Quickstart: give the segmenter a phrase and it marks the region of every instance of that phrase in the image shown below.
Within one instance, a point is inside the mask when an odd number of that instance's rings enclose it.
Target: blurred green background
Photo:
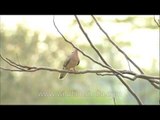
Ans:
[[[116,77],[112,76],[98,76],[95,74],[69,74],[62,80],[58,80],[59,72],[41,71],[31,73],[19,72],[9,72],[0,70],[0,92],[1,96],[0,101],[1,104],[105,104],[114,105],[113,97],[115,100],[117,105],[121,105],[123,104],[128,105],[132,104],[136,106],[137,102],[133,97]],[[54,27],[52,21],[52,16],[26,16],[18,16],[17,18],[22,18],[22,22],[13,22],[14,27],[7,27],[7,20],[12,22],[16,16],[1,16],[0,29],[0,51],[2,55],[22,65],[35,66],[39,67],[40,66],[61,69],[66,56],[72,52],[73,48],[67,43],[63,39],[57,32]],[[113,40],[120,48],[126,52],[129,57],[143,69],[146,74],[158,76],[159,74],[159,31],[153,19],[154,16],[96,16],[98,21],[105,29]],[[109,63],[116,69],[129,69],[126,59],[109,43],[107,39],[98,28],[90,16],[79,16],[82,24],[92,41],[107,61]],[[56,16],[55,22],[56,20],[57,25],[65,36],[69,40],[86,53],[96,60],[101,62],[97,55],[91,47],[79,29],[77,23],[74,18],[74,16]],[[158,104],[159,96],[159,91],[153,87],[150,83],[142,79],[138,79],[134,82],[126,79],[124,80],[127,82],[140,98],[144,104]],[[103,69],[79,53],[80,58],[81,60],[79,65],[75,68],[80,71],[90,69]],[[47,28],[52,30],[54,31],[49,32],[42,28],[42,30],[38,29],[32,29],[29,24],[32,22],[32,18],[37,18],[39,19],[49,17],[48,22],[44,21],[40,23]],[[1,59],[0,58],[1,67],[12,68]],[[32,25],[38,25],[38,19],[37,23],[33,21]],[[131,69],[137,72],[135,68],[131,65]],[[67,25],[66,29],[63,27]],[[68,22],[64,23],[68,20]]]

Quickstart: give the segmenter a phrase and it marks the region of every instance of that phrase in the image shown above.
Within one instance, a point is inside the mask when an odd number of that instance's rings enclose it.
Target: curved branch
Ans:
[[[124,51],[123,51],[114,43],[106,32],[107,31],[104,31],[102,27],[100,25],[96,19],[93,15],[91,15],[95,22],[99,28],[106,36],[111,44],[117,48],[117,50],[123,54],[127,60],[128,60],[139,70],[141,74],[144,74],[144,72],[131,60]],[[151,80],[148,81],[155,87],[155,88],[160,89],[160,86],[157,85],[151,82]],[[155,21],[155,16],[154,18],[155,22],[157,23],[156,19]],[[159,25],[159,24],[158,23],[158,25]],[[135,75],[135,77],[136,77],[136,76]]]
[[[62,70],[56,69],[45,67],[37,67],[22,65],[18,64],[7,58],[4,58],[0,53],[0,58],[10,65],[11,66],[17,69],[12,69],[0,67],[1,70],[11,71],[20,72],[34,72],[42,70],[51,71],[58,72],[62,72],[74,74],[80,74],[93,73],[97,73],[95,74],[103,76],[108,75],[116,75],[112,72],[114,71],[104,69],[98,70],[93,70],[77,71],[77,72]],[[122,74],[123,74],[123,78],[127,78],[133,81],[133,80],[137,80],[135,79],[139,78],[150,81],[157,84],[160,84],[160,77],[156,76],[144,75],[145,74],[139,75],[133,72],[125,70],[115,70],[117,71]],[[129,77],[125,75],[130,75],[133,77]]]
[[[87,39],[90,44],[90,46],[94,49],[105,65],[95,60],[78,48],[71,42],[65,38],[63,34],[60,32],[55,23],[54,18],[53,21],[54,25],[57,31],[58,31],[65,41],[66,42],[73,46],[72,47],[76,49],[82,54],[86,57],[88,58],[93,62],[107,69],[97,70],[92,70],[78,71],[78,72],[62,70],[50,68],[44,67],[34,67],[26,66],[18,64],[7,58],[4,58],[0,53],[0,57],[7,63],[11,66],[17,69],[14,69],[4,68],[0,66],[0,70],[2,70],[14,72],[34,72],[42,70],[48,71],[61,72],[59,73],[65,72],[63,73],[78,74],[95,73],[98,75],[103,75],[101,76],[108,75],[113,75],[117,77],[123,84],[128,90],[136,100],[138,103],[138,104],[142,105],[143,104],[136,94],[135,93],[123,79],[124,78],[126,78],[133,81],[139,78],[149,81],[155,88],[160,89],[159,85],[160,83],[160,77],[155,76],[145,75],[141,70],[137,65],[137,69],[139,68],[141,73],[141,74],[134,73],[133,71],[122,70],[118,70],[111,67],[104,59],[100,53],[92,43],[89,38],[87,34],[83,29],[77,16],[75,16],[76,19],[78,23],[81,30]],[[109,40],[126,58],[128,60],[136,67],[136,64],[120,49],[110,38],[106,32],[105,32],[98,23],[94,17],[95,16],[92,16],[95,21],[99,26],[100,29],[101,27],[101,31],[104,32]]]
[[[124,75],[119,72],[113,69],[112,67],[104,65],[95,60],[88,55],[83,52],[83,51],[78,48],[71,42],[64,37],[64,36],[59,30],[55,23],[54,18],[53,19],[53,23],[56,29],[66,42],[70,44],[71,46],[72,44],[72,47],[76,49],[82,54],[88,58],[95,63],[99,65],[112,71],[116,74],[118,74],[122,76],[123,78],[123,76]]]
[[[106,32],[106,31],[103,30],[103,29],[97,21],[96,18],[92,15],[91,15],[95,22],[99,28],[106,36],[112,45],[116,47],[118,51],[122,53],[135,67],[139,70],[141,74],[145,74],[144,73],[138,66],[138,65],[135,64],[127,55],[124,51],[123,51],[114,43]]]
[[[158,23],[156,19],[154,15],[154,21],[160,29],[160,18],[157,20],[159,21]]]
[[[106,66],[100,63],[92,58],[88,55],[83,52],[83,51],[78,48],[71,42],[64,37],[64,36],[59,30],[55,23],[55,22],[53,17],[53,23],[55,27],[58,32],[63,38],[65,41],[65,42],[69,43],[72,47],[76,49],[83,55],[95,63],[103,67],[107,67]]]
[[[6,59],[1,56],[3,55],[0,55],[1,58],[10,65],[18,69],[18,70],[7,69],[5,68],[0,67],[1,70],[13,71],[24,72],[33,72],[41,70],[46,70],[50,71],[61,72],[73,74],[78,74],[93,73],[97,73],[95,74],[100,73],[109,72],[109,73],[113,71],[101,70],[89,70],[77,72],[62,70],[55,69],[43,67],[38,67],[40,68],[36,67],[33,67],[20,65],[14,62],[7,58]],[[123,79],[118,75],[114,73],[117,78],[122,82],[129,91],[135,98],[140,105],[142,105],[142,102],[141,101],[131,88],[126,84],[128,83],[125,83]],[[149,78],[151,78],[150,75]],[[140,76],[143,77],[145,76]],[[11,63],[13,64],[10,64]],[[146,79],[146,76],[145,77]]]
[[[84,30],[77,16],[75,14],[75,17],[78,23],[79,27],[87,39],[90,44],[90,45],[96,52],[100,58],[107,66],[108,67],[110,68],[107,68],[113,71],[115,71],[104,59],[100,53],[96,48],[95,46],[94,48],[94,46],[89,38],[87,34]],[[124,82],[122,78],[118,75],[119,73],[117,75],[117,71],[113,73],[122,83],[128,90],[133,96],[134,96],[138,103],[139,104],[141,105],[142,103],[138,97],[128,85]],[[122,74],[119,75],[124,76]]]
[[[125,84],[125,86],[128,90],[134,97],[137,101],[139,105],[142,105],[143,104],[141,100],[140,99],[131,88],[132,87],[128,87],[130,86],[126,83],[124,81],[121,77],[117,75],[117,76],[119,79],[123,84],[124,86]]]
[[[110,66],[104,59],[100,53],[92,43],[87,34],[84,30],[77,16],[75,14],[75,17],[79,26],[79,27],[87,39],[92,48],[94,49],[100,58],[103,62],[104,63],[108,66]]]

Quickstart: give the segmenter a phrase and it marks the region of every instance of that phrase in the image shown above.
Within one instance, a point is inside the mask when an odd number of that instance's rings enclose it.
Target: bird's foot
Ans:
[[[75,72],[76,72],[78,71],[74,68],[73,68],[71,69],[70,70],[70,71]]]

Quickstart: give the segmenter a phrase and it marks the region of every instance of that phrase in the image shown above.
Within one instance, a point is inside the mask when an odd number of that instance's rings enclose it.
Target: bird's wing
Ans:
[[[79,59],[77,65],[79,65],[80,61]]]
[[[67,67],[67,66],[69,63],[71,59],[71,55],[69,55],[65,61],[63,65],[64,68]]]
[[[71,55],[68,56],[63,65],[63,68],[68,68],[69,69],[74,67],[80,63],[79,57],[78,56],[77,51],[73,51]]]

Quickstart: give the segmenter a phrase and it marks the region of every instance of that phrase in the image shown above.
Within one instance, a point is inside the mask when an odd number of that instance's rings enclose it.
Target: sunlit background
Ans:
[[[88,74],[76,75],[70,74],[65,77],[63,81],[58,79],[59,73],[56,72],[42,71],[31,73],[24,73],[0,71],[1,75],[0,79],[1,81],[1,104],[115,104],[112,98],[115,98],[116,104],[137,104],[136,100],[133,97],[116,77],[110,76],[98,76],[95,74]],[[63,63],[66,57],[72,52],[73,48],[67,43],[62,38],[53,25],[53,16],[47,15],[7,15],[5,16],[0,16],[0,50],[2,55],[15,61],[20,64],[31,66],[44,66],[58,69],[62,69]],[[158,19],[159,16],[149,15],[143,15],[139,16],[135,15],[113,15],[115,16],[110,15],[100,16],[95,16],[99,23],[117,45],[147,74],[157,76],[159,75],[159,30],[154,20],[154,16]],[[96,25],[91,16],[85,15],[86,16],[78,16],[84,28],[92,42],[99,50],[107,62],[117,69],[124,69],[129,70],[127,61],[123,55],[116,50]],[[56,15],[54,17],[56,25],[66,38],[83,51],[99,62],[101,62],[94,50],[90,46],[87,40],[79,28],[74,16],[70,15]],[[133,82],[126,79],[125,80],[142,100],[146,104],[158,104],[159,95],[159,91],[152,86],[149,82],[139,79]],[[79,66],[77,66],[76,70],[99,69],[104,69],[97,65],[79,53],[80,58],[81,60]],[[1,60],[1,66],[8,68],[11,67]],[[138,71],[131,65],[132,70],[138,73]]]

